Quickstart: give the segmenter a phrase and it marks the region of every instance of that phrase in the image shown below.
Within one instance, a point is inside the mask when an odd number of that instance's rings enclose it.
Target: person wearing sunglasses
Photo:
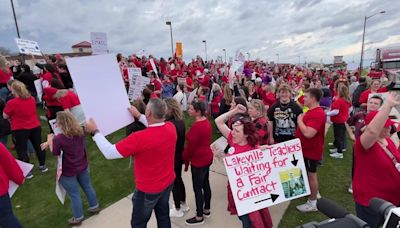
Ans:
[[[251,119],[247,114],[247,108],[241,104],[237,104],[235,108],[232,109],[228,112],[218,117],[215,121],[216,125],[221,133],[228,141],[230,147],[227,153],[227,156],[246,152],[257,148],[259,143],[259,136],[255,126]],[[272,227],[272,220],[268,208],[262,209],[245,215],[239,216],[244,228],[267,228]],[[230,186],[228,182],[228,210],[232,215],[237,214],[237,212]],[[227,121],[232,118],[232,131],[226,124]]]

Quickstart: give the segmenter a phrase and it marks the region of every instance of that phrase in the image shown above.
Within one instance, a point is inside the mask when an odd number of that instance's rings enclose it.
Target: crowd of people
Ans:
[[[400,169],[400,155],[398,135],[399,128],[389,117],[390,109],[400,106],[400,96],[390,92],[385,99],[373,94],[390,91],[394,84],[389,75],[376,79],[363,77],[357,72],[349,72],[344,69],[316,69],[288,64],[277,64],[271,65],[261,61],[244,61],[241,69],[234,72],[230,71],[231,64],[212,60],[206,63],[198,56],[188,63],[177,57],[167,59],[132,55],[128,57],[118,54],[116,58],[128,92],[129,84],[128,67],[140,67],[143,76],[150,78],[150,84],[143,90],[141,99],[135,100],[129,109],[135,121],[127,127],[127,137],[113,145],[98,130],[95,120],[86,120],[63,57],[59,55],[46,57],[46,64],[34,64],[43,71],[40,75],[34,75],[29,66],[18,61],[10,64],[4,57],[0,57],[0,101],[2,114],[0,136],[3,144],[7,146],[7,138],[9,134],[19,160],[29,162],[29,147],[35,152],[39,161],[39,171],[46,172],[46,147],[56,156],[63,150],[63,172],[59,181],[70,197],[73,216],[68,222],[72,225],[80,225],[84,217],[78,188],[82,188],[89,202],[89,211],[96,215],[100,210],[95,191],[91,183],[84,139],[84,131],[88,132],[107,160],[134,157],[135,190],[133,196],[132,227],[145,227],[154,209],[159,227],[171,227],[170,217],[183,217],[189,210],[186,200],[186,189],[181,172],[191,170],[196,209],[195,215],[185,221],[187,225],[204,224],[212,211],[212,184],[208,178],[214,155],[210,147],[213,129],[210,121],[215,121],[216,127],[215,131],[227,139],[230,149],[224,152],[226,157],[264,146],[287,141],[296,138],[300,139],[311,192],[306,203],[296,206],[301,213],[317,211],[316,202],[320,196],[317,169],[324,162],[323,155],[326,134],[332,124],[334,138],[329,156],[335,159],[344,159],[343,153],[353,153],[353,171],[349,191],[353,194],[356,205],[357,216],[369,223],[371,227],[377,227],[383,222],[380,216],[368,208],[369,200],[377,196],[400,207]],[[23,179],[18,172],[10,173],[6,167],[18,168],[5,147],[0,145],[0,156],[5,156],[9,159],[0,159],[0,227],[10,221],[19,224],[12,211],[8,193],[8,179],[22,184]],[[46,142],[41,139],[41,128],[36,109],[38,96],[33,82],[40,78],[43,89],[42,98],[48,120],[57,120],[62,132],[54,137],[51,131]],[[245,228],[272,227],[270,211],[266,208],[238,217]],[[227,186],[227,209],[233,215],[238,214],[228,181]],[[186,129],[184,118],[192,118],[194,122],[190,128]],[[347,152],[347,135],[353,142],[352,151]],[[170,210],[169,201],[171,191],[174,203]],[[393,177],[389,179],[380,178],[384,175]],[[30,172],[26,179],[34,177]]]

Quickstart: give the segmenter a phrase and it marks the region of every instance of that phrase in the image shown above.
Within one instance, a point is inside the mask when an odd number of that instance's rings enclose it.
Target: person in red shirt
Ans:
[[[304,105],[310,109],[304,114],[299,114],[297,121],[297,127],[295,135],[299,138],[301,142],[304,160],[310,185],[311,195],[306,203],[295,207],[302,212],[312,212],[318,210],[316,206],[318,192],[318,188],[317,167],[321,158],[322,160],[325,133],[324,135],[326,116],[324,110],[318,105],[322,96],[322,91],[316,88],[312,88],[305,91],[304,96]]]
[[[8,67],[8,63],[7,59],[3,56],[0,56],[0,97],[4,102],[6,99],[7,95],[9,92],[8,88],[7,87],[7,83],[11,78],[13,74],[11,70]]]
[[[227,139],[229,147],[227,156],[243,153],[257,148],[258,146],[259,139],[256,128],[250,117],[246,115],[247,108],[239,103],[236,107],[218,117],[215,121],[216,125],[222,134]],[[240,216],[238,218],[242,221],[243,227],[264,228],[268,228],[273,227],[272,221],[268,207],[260,210]],[[232,215],[237,214],[237,210],[229,183],[228,181],[228,210]],[[226,119],[233,119],[232,130],[226,124]],[[259,103],[263,106],[262,102],[259,99]]]
[[[365,119],[366,128],[359,138],[356,139],[354,150],[354,160],[353,195],[356,206],[357,217],[368,223],[372,228],[376,228],[381,226],[383,222],[383,216],[369,208],[370,201],[373,197],[377,197],[387,201],[397,206],[400,206],[400,196],[399,192],[400,186],[400,153],[397,142],[392,141],[390,133],[393,123],[388,117],[393,107],[400,107],[400,96],[393,93],[389,93],[379,111],[373,111],[368,114]]]
[[[216,83],[214,83],[213,85],[212,94],[213,92],[213,97],[211,103],[211,114],[214,119],[218,117],[220,105],[220,103],[222,99],[223,93],[222,95],[221,87]]]
[[[162,84],[160,80],[158,78],[155,72],[153,71],[151,71],[150,74],[150,85],[153,85],[154,87],[154,89],[153,94],[156,95],[152,97],[158,96],[156,97],[160,98],[161,97],[162,89]]]
[[[349,90],[347,86],[340,86],[338,92],[338,97],[333,103],[331,107],[331,111],[326,114],[331,117],[331,120],[333,124],[334,138],[334,144],[336,148],[330,150],[331,154],[330,155],[331,157],[340,159],[343,158],[343,151],[345,148],[346,132],[346,128],[345,124],[349,117],[350,110],[351,104],[350,100]]]
[[[57,91],[55,95],[54,95],[57,100],[59,100],[61,104],[64,111],[71,112],[76,119],[78,120],[79,124],[83,125],[84,124],[86,119],[85,118],[83,110],[79,99],[77,95],[71,90],[62,89]]]
[[[3,117],[10,120],[12,133],[15,140],[15,147],[17,154],[19,160],[29,163],[29,157],[27,153],[27,142],[30,140],[37,155],[39,162],[39,170],[46,173],[48,169],[45,164],[46,157],[45,152],[40,148],[41,140],[41,127],[37,116],[36,105],[34,98],[30,94],[23,83],[18,81],[14,81],[11,86],[11,90],[15,97],[15,98],[8,101],[4,109]],[[33,177],[32,173],[30,172],[27,177],[29,179]]]
[[[188,115],[195,119],[195,122],[187,133],[186,138],[187,143],[183,153],[183,160],[185,163],[185,171],[187,171],[189,163],[191,164],[191,168],[193,187],[196,203],[196,216],[186,220],[186,224],[189,225],[204,224],[204,216],[208,217],[210,216],[211,190],[209,180],[209,169],[213,161],[213,154],[210,147],[212,131],[211,125],[206,116],[207,104],[203,101],[194,100],[190,106],[189,104]]]
[[[133,106],[129,108],[132,115],[148,128],[131,134],[114,145],[107,140],[104,135],[100,133],[94,120],[88,119],[85,130],[93,135],[93,139],[106,159],[116,159],[134,156],[134,172],[136,187],[132,198],[133,206],[131,225],[133,227],[146,227],[154,209],[159,227],[171,227],[171,223],[169,215],[169,198],[175,177],[174,166],[174,158],[177,139],[177,133],[174,125],[170,122],[165,122],[165,118],[167,109],[166,103],[159,98],[150,100],[146,108],[145,115],[142,114]]]
[[[363,109],[364,108],[367,106],[367,105],[369,94],[374,93],[379,93],[388,92],[390,87],[392,86],[392,83],[389,85],[385,87],[380,88],[381,84],[379,79],[374,79],[371,84],[369,89],[362,92],[359,98],[359,103]]]
[[[264,104],[267,108],[267,109],[273,105],[276,101],[276,97],[274,92],[273,90],[273,86],[271,85],[263,85],[262,88],[263,92],[262,93],[262,100]]]
[[[0,144],[0,227],[13,227],[18,228],[22,227],[19,221],[13,212],[10,197],[8,193],[9,187],[9,181],[12,181],[19,185],[23,184],[24,180],[23,172],[12,155],[7,149],[4,145]]]

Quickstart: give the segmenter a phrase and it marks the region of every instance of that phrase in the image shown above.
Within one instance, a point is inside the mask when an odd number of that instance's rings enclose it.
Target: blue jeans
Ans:
[[[382,215],[378,214],[368,207],[363,206],[357,203],[356,204],[356,209],[357,217],[358,217],[364,221],[369,224],[370,228],[377,228],[382,225],[383,225],[384,221],[384,219]]]
[[[7,193],[4,195],[0,196],[0,227],[7,228],[18,228],[22,227],[20,223],[14,214],[12,208],[11,202],[8,193]]]
[[[0,100],[1,98],[4,102],[5,101],[9,92],[8,88],[5,86],[1,88],[0,89]]]
[[[244,214],[246,215],[239,216],[240,221],[241,220],[243,227],[244,228],[251,228],[251,222],[249,217],[248,214]]]
[[[87,197],[89,204],[89,209],[94,209],[100,206],[99,205],[97,199],[96,194],[91,184],[89,172],[88,168],[76,176],[68,177],[62,175],[59,180],[60,184],[64,187],[71,201],[71,206],[74,218],[78,219],[82,219],[84,216],[82,203],[80,195],[80,186]]]
[[[169,198],[173,185],[173,183],[160,193],[152,194],[143,192],[137,189],[134,190],[134,193],[132,198],[133,206],[131,225],[132,228],[146,228],[149,220],[154,209],[157,220],[157,228],[171,228],[171,223],[169,215]]]

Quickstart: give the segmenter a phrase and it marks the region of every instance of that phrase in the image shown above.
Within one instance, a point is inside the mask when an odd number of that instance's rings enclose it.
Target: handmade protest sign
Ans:
[[[106,54],[108,53],[107,40],[107,35],[106,33],[96,32],[91,32],[91,43],[92,53],[95,54]]]
[[[63,153],[61,150],[61,154],[58,156],[57,157],[57,161],[56,180],[56,186],[55,190],[57,197],[62,204],[64,204],[66,195],[66,191],[63,187],[59,182],[59,180],[62,174],[62,159]],[[52,119],[54,120],[49,120],[49,123],[55,135],[57,135],[61,133],[62,132],[60,128],[59,128],[57,124],[56,119]]]
[[[21,160],[16,160],[17,163],[21,169],[23,173],[23,176],[26,177],[31,170],[32,170],[33,166],[32,164],[20,161]],[[10,197],[11,198],[19,186],[14,182],[10,180],[9,182],[9,186],[8,193]]]
[[[183,56],[183,46],[182,42],[176,42],[176,57],[182,58]]]
[[[153,69],[153,70],[156,74],[157,76],[158,74],[158,72],[154,62],[154,59],[152,58],[150,58],[150,63]]]
[[[41,79],[38,79],[34,81],[35,88],[37,93],[37,97],[40,103],[41,102],[42,102],[43,91]]]
[[[128,73],[130,85],[128,92],[128,96],[131,101],[135,100],[141,97],[141,94],[143,90],[150,82],[150,78],[144,77],[142,75],[141,69],[139,68],[128,68]]]
[[[305,196],[310,194],[310,189],[302,153],[301,144],[299,139],[296,139],[273,145],[263,146],[263,148],[250,151],[238,154],[234,154],[234,149],[230,148],[228,152],[228,156],[224,158],[224,162],[237,211],[239,216],[265,208],[276,204]]]
[[[42,56],[42,53],[37,42],[29,40],[21,39],[16,38],[15,40],[19,51],[19,53],[24,54],[31,55],[35,55]]]
[[[100,132],[106,136],[133,122],[134,120],[128,109],[130,105],[121,73],[115,55],[111,54],[102,55],[68,58],[66,61],[84,112],[86,118],[93,118],[96,122]]]

